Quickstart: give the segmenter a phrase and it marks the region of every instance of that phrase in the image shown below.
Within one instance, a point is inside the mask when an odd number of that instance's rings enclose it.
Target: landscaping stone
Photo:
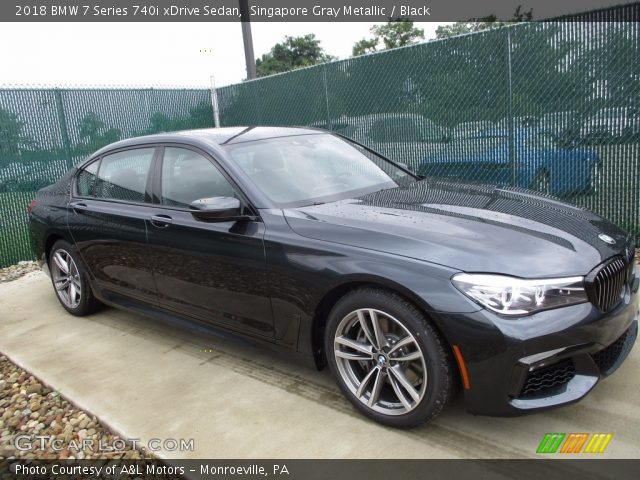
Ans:
[[[8,267],[0,268],[0,283],[10,282],[19,278],[31,272],[38,271],[40,270],[38,263],[34,261],[20,261],[17,265],[13,265]]]
[[[43,385],[38,379],[24,371],[8,360],[6,356],[0,354],[0,400],[2,407],[0,418],[0,460],[9,458],[24,459],[60,459],[67,458],[90,459],[102,459],[123,458],[127,459],[154,458],[150,453],[134,450],[132,444],[127,444],[126,449],[117,452],[99,451],[99,444],[108,446],[121,437],[112,433],[92,415],[77,409],[58,393]],[[60,450],[53,450],[51,441],[46,442],[45,449],[40,449],[39,443],[35,442],[32,450],[22,451],[15,448],[14,439],[20,434],[26,434],[31,436],[40,435],[62,439],[65,444]],[[81,450],[72,448],[74,443],[85,439],[92,439],[94,447]]]

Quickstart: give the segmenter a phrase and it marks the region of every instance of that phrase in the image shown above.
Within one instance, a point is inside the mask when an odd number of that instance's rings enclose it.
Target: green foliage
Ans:
[[[211,104],[209,102],[205,103],[202,103],[199,105],[190,109],[189,120],[186,128],[209,128],[213,127],[213,109]]]
[[[375,25],[370,29],[374,36],[382,41],[386,49],[396,48],[408,45],[424,38],[424,30],[420,28],[414,27],[413,22],[408,20],[399,18],[382,25]]]
[[[36,145],[36,142],[22,132],[25,125],[25,123],[19,120],[17,115],[4,109],[0,109],[0,163],[10,163],[9,159],[15,157],[20,156],[22,149],[27,149]]]
[[[377,50],[378,39],[368,39],[364,38],[355,43],[352,50],[352,56],[357,56],[362,55],[373,52]]]
[[[150,127],[147,133],[155,133],[173,131],[177,130],[175,127],[175,122],[165,114],[161,112],[157,112],[151,115],[150,122]]]
[[[320,45],[320,41],[316,39],[315,34],[308,34],[303,36],[297,37],[285,36],[284,41],[273,46],[269,53],[263,55],[256,62],[257,77],[262,77],[270,75],[330,61],[333,57],[325,53],[323,49]]]
[[[150,118],[150,127],[146,130],[138,133],[137,135],[143,135],[164,132],[169,132],[201,128],[209,128],[213,126],[213,111],[211,105],[207,103],[203,103],[190,109],[189,115],[185,116],[179,116],[172,118],[161,112],[154,113]]]
[[[507,21],[498,21],[496,15],[491,15],[476,19],[472,19],[466,22],[457,22],[450,25],[439,26],[436,30],[436,38],[446,38],[480,31],[512,24],[518,22],[529,21],[533,19],[533,13],[532,9],[526,12],[521,12],[521,6],[518,5],[511,20]]]
[[[88,112],[78,123],[77,127],[80,143],[74,147],[74,152],[79,155],[88,154],[102,147],[119,140],[122,134],[120,129],[114,128],[107,128],[104,122],[93,112]]]
[[[389,49],[396,48],[412,44],[419,40],[424,39],[424,30],[414,26],[413,21],[401,18],[399,18],[380,25],[374,25],[370,30],[374,37],[370,39],[365,38],[358,41],[353,47],[352,52],[353,56],[357,56],[376,51],[381,43],[385,49]]]

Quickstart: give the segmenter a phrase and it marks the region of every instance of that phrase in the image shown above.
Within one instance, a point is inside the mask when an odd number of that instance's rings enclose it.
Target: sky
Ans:
[[[246,76],[241,27],[240,23],[195,23],[0,23],[0,86],[151,86],[210,87],[212,74],[217,87],[242,81]],[[327,53],[342,58],[350,57],[353,44],[363,37],[371,37],[369,30],[373,23],[272,23],[256,22],[251,24],[256,59],[287,35],[294,36],[315,33]],[[434,38],[438,23],[415,23],[425,31],[425,39]]]
[[[218,22],[162,23],[0,23],[0,88],[10,86],[83,86],[210,87],[212,74],[217,87],[242,81],[246,76],[241,29],[241,23]],[[350,57],[353,44],[362,38],[369,37],[372,23],[313,22],[252,22],[252,29],[256,59],[287,35],[296,36],[315,33],[327,53],[340,58]],[[582,10],[587,10],[614,3],[627,3],[633,0],[485,0],[469,3],[470,15],[481,16],[492,12],[508,16],[519,4],[534,5],[534,18],[547,18]],[[426,39],[435,38],[435,30],[440,23],[415,23],[424,30]]]

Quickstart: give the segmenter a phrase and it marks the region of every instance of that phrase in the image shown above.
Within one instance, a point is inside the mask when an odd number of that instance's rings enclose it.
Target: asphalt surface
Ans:
[[[173,451],[163,449],[157,453],[166,458],[520,458],[541,457],[566,459],[566,455],[537,455],[535,450],[546,432],[610,432],[614,435],[604,455],[575,454],[571,457],[639,458],[640,454],[640,347],[636,346],[623,366],[611,377],[602,382],[579,404],[519,418],[497,418],[473,416],[464,411],[460,395],[434,423],[404,432],[380,426],[359,415],[341,395],[327,371],[319,372],[287,361],[264,350],[219,337],[205,337],[159,321],[109,308],[87,318],[72,317],[59,305],[47,276],[38,272],[0,286],[0,351],[117,431],[146,445],[151,438],[193,440],[193,450]]]

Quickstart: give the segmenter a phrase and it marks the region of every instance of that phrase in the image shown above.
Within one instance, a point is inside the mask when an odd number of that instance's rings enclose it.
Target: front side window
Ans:
[[[140,148],[116,153],[106,156],[101,160],[95,192],[97,198],[111,199],[141,203],[145,201],[145,195],[147,180],[155,148]]]
[[[162,167],[162,192],[161,201],[163,205],[186,208],[196,200],[213,197],[236,197],[233,187],[220,171],[209,159],[198,153],[184,148],[166,147]]]

